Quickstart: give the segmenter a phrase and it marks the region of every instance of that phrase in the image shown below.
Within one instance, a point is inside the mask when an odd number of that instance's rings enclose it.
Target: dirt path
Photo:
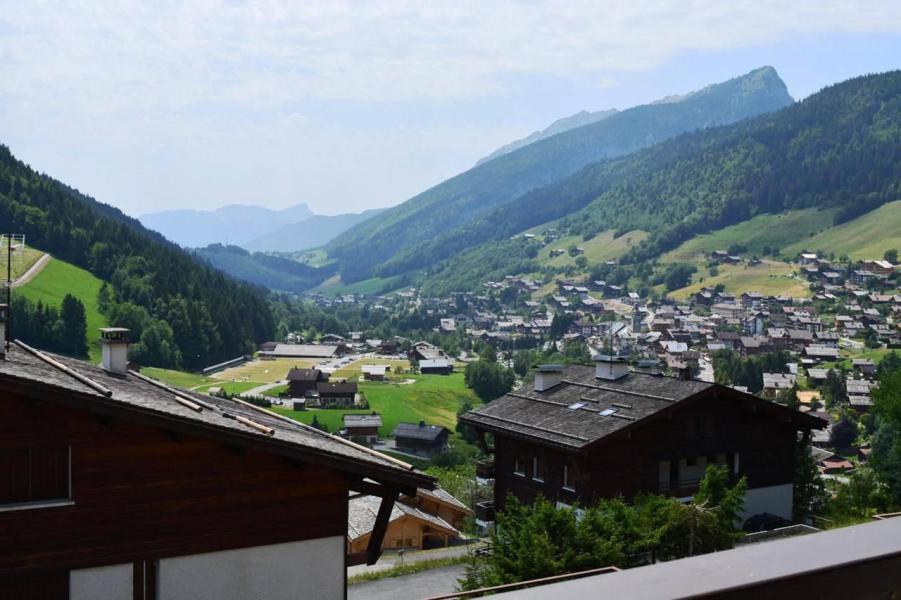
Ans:
[[[39,274],[51,259],[50,255],[45,253],[21,276],[14,281],[11,287],[15,288],[29,283],[33,278]]]

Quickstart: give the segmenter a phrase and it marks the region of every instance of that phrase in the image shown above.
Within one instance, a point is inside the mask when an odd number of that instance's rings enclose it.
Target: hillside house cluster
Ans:
[[[304,409],[309,407],[328,408],[349,408],[354,406],[358,403],[359,397],[357,382],[337,381],[330,381],[330,376],[319,368],[292,368],[287,375],[288,386],[287,395],[295,405],[295,409]]]

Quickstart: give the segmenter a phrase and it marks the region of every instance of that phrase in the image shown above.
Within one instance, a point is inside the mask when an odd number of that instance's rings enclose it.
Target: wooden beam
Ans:
[[[360,478],[350,478],[349,482],[349,486],[352,491],[359,492],[366,495],[370,495],[384,498],[390,495],[396,496],[398,492],[402,493],[409,496],[415,496],[418,490],[414,487],[392,485],[390,488],[383,484],[365,480]]]
[[[357,552],[348,554],[346,558],[346,562],[347,566],[354,566],[364,564],[368,561],[368,552]]]
[[[383,540],[388,528],[391,514],[396,500],[397,492],[393,493],[383,497],[369,541],[367,549],[367,565],[374,565],[377,561],[381,554]]]

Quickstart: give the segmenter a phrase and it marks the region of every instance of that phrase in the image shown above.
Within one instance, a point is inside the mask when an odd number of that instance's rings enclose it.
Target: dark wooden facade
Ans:
[[[198,437],[4,392],[0,397],[0,452],[14,448],[70,446],[71,450],[71,505],[0,511],[0,598],[67,597],[68,570],[95,566],[150,561],[168,557],[301,540],[345,535],[349,481],[341,472],[325,466],[304,463],[258,450],[229,446],[220,441]],[[266,510],[273,505],[294,507],[284,511]],[[48,595],[41,596],[36,585]]]
[[[318,369],[299,369],[295,368],[290,371],[287,377],[288,381],[288,392],[291,398],[304,398],[308,392],[315,392],[319,383],[328,381],[329,376]]]
[[[587,505],[601,498],[631,497],[640,492],[658,493],[682,497],[695,494],[704,463],[726,464],[734,475],[747,477],[749,489],[793,483],[793,464],[797,442],[797,428],[791,420],[772,415],[757,403],[726,398],[732,391],[725,388],[714,388],[709,394],[638,423],[628,430],[601,440],[578,451],[543,445],[494,432],[494,449],[495,505],[502,510],[507,493],[529,503],[540,495],[554,501]]]

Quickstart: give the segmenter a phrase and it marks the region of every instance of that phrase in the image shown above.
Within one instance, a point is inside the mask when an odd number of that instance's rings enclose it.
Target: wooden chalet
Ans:
[[[105,332],[103,367],[42,353],[16,341],[0,360],[0,566],[0,598],[88,600],[214,598],[218,600],[311,598],[340,599],[346,596],[346,565],[377,560],[397,496],[433,486],[431,479],[399,461],[238,400],[228,400],[179,390],[127,369],[125,336]],[[346,554],[349,493],[369,494],[376,514],[369,542]]]
[[[528,503],[540,495],[563,504],[590,504],[601,498],[630,497],[642,492],[688,497],[694,494],[708,464],[726,465],[734,477],[747,476],[748,486],[744,516],[766,512],[791,519],[795,452],[799,443],[798,433],[825,427],[823,420],[721,385],[631,372],[624,358],[600,356],[595,367],[548,365],[537,370],[534,387],[523,387],[460,417],[462,422],[476,429],[484,449],[494,454],[495,507],[502,510],[505,498],[509,493]],[[493,434],[494,446],[488,449],[485,434]]]
[[[342,436],[354,442],[370,446],[378,442],[380,429],[383,423],[380,414],[373,412],[370,414],[347,414],[343,416],[343,427],[341,431]]]
[[[320,406],[324,408],[345,408],[354,406],[358,389],[356,382],[321,382],[317,384],[317,389]]]
[[[399,423],[393,433],[397,450],[414,454],[427,456],[442,452],[447,448],[449,432],[446,428],[434,425],[427,425],[423,420],[418,423]]]
[[[290,370],[286,378],[288,382],[288,391],[290,396],[294,398],[303,398],[310,392],[315,392],[319,383],[328,382],[329,378],[328,374],[318,369],[299,368],[295,367]]]
[[[394,504],[382,545],[383,549],[416,549],[446,547],[452,539],[459,537],[460,533],[452,524],[437,515],[404,502],[400,501]],[[370,545],[381,499],[371,496],[358,496],[351,498],[349,505],[347,536],[347,554],[362,552]]]

